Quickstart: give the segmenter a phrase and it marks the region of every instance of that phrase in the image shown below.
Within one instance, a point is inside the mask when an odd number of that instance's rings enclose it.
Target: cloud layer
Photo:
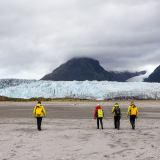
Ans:
[[[0,78],[18,78],[39,79],[56,68],[71,58],[84,56],[93,58],[99,60],[100,64],[107,70],[116,70],[121,71],[125,70],[134,71],[146,70],[151,71],[160,64],[159,60],[160,58],[160,19],[160,0],[137,0],[133,1],[123,0],[122,1],[116,0],[108,1],[110,0],[87,0],[89,1],[83,0],[61,0],[57,1],[27,0],[22,1],[18,0],[6,0],[0,2]]]

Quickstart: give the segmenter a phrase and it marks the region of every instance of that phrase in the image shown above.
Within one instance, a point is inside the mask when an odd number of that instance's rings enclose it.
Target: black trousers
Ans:
[[[132,118],[130,114],[130,123],[132,126]]]
[[[118,122],[120,127],[120,116],[114,116],[114,122],[115,128],[117,128],[117,124]]]
[[[135,121],[136,115],[132,115],[130,116],[131,124],[132,125],[135,127]]]
[[[98,118],[97,116],[97,128],[99,128],[99,120],[100,122],[102,130],[103,128],[103,124],[102,119],[104,118]]]
[[[41,127],[42,117],[37,117],[37,129],[40,130],[41,130]]]

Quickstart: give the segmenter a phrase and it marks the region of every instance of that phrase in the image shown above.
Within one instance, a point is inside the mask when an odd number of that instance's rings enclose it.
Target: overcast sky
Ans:
[[[47,0],[1,0],[0,3],[0,78],[38,79],[42,78],[45,74],[51,73],[54,69],[60,66],[61,64],[74,57],[89,57],[98,60],[100,64],[105,70],[124,71],[124,70],[135,71],[147,70],[150,72],[154,70],[160,63],[160,0],[53,0],[55,1]]]

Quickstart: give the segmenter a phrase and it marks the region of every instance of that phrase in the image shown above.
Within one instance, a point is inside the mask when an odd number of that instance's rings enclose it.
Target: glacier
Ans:
[[[14,98],[22,98],[27,99],[35,97],[54,98],[63,98],[67,97],[84,99],[101,100],[114,100],[118,99],[123,100],[135,99],[156,100],[160,100],[160,83],[135,82],[125,82],[97,81],[54,81],[32,80],[27,80],[7,79],[1,79],[0,82],[0,95],[2,96]]]

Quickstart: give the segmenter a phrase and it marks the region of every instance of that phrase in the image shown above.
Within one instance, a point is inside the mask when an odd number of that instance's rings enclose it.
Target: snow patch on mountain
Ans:
[[[146,77],[147,79],[148,75],[145,74],[145,75],[136,76],[131,78],[125,81],[128,82],[143,82]]]

